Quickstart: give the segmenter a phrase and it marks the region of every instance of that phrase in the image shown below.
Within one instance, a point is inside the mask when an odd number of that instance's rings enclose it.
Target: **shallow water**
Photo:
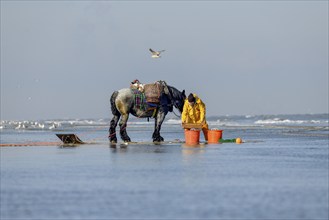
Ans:
[[[100,136],[104,137],[96,144],[79,145],[74,147],[56,146],[1,147],[1,219],[15,219],[19,218],[30,219],[92,219],[145,218],[168,219],[176,218],[217,219],[328,219],[328,128],[322,127],[318,128],[258,126],[254,127],[224,127],[223,138],[229,139],[241,136],[246,142],[242,144],[231,143],[200,145],[192,147],[179,143],[169,143],[160,145],[146,144],[110,146],[106,140],[107,130],[103,129],[83,136],[85,140]],[[53,131],[3,131],[2,134],[8,142],[17,135],[22,138],[17,141],[46,140],[50,135],[53,139]],[[128,131],[133,141],[151,141],[152,125],[143,127],[131,125]],[[163,125],[162,134],[166,140],[185,140],[180,126],[171,125]],[[88,129],[81,129],[79,134],[88,133]],[[77,131],[73,129],[65,132]]]

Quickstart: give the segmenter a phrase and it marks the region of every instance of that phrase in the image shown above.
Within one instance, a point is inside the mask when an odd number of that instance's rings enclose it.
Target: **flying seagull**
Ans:
[[[151,49],[149,49],[152,54],[152,58],[160,58],[161,57],[160,54],[161,53],[165,51],[166,50],[156,51],[155,51],[150,48]]]

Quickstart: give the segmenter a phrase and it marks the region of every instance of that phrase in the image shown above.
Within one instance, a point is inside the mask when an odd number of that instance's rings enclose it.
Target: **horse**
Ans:
[[[136,101],[136,96],[139,92],[138,90],[130,88],[124,88],[113,92],[110,99],[111,109],[113,116],[110,122],[109,135],[109,139],[111,143],[117,143],[116,130],[117,125],[119,121],[119,123],[120,131],[120,135],[121,139],[125,142],[132,142],[126,131],[127,123],[130,114],[136,117],[141,118],[155,118],[155,124],[154,131],[152,135],[153,142],[161,142],[165,140],[160,134],[161,126],[168,112],[172,112],[174,107],[178,109],[180,113],[182,113],[184,104],[184,100],[186,99],[185,90],[181,92],[177,89],[164,83],[164,92],[162,92],[159,98],[160,102],[156,104],[152,103],[146,103],[147,107],[145,108],[138,107]],[[120,123],[119,118],[121,117]]]

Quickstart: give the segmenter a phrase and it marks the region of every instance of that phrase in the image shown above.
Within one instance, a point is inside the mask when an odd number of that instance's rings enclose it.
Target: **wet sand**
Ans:
[[[105,142],[92,145],[78,145],[74,147],[57,146],[1,147],[1,219],[15,219],[19,218],[30,219],[117,219],[121,218],[156,219],[192,218],[205,219],[328,219],[328,149],[326,140],[306,139],[296,142],[294,138],[267,139],[238,145],[233,143],[201,145],[197,147],[190,147],[180,143],[170,143],[159,145],[148,144],[132,145],[118,145],[114,147]]]

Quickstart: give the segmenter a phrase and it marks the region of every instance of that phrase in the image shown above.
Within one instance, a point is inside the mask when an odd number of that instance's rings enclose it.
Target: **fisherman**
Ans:
[[[207,142],[208,138],[207,137],[208,125],[206,121],[206,107],[205,105],[199,97],[195,94],[190,93],[184,103],[182,115],[181,117],[182,123],[185,123],[202,124],[202,129],[204,136],[204,137]]]

